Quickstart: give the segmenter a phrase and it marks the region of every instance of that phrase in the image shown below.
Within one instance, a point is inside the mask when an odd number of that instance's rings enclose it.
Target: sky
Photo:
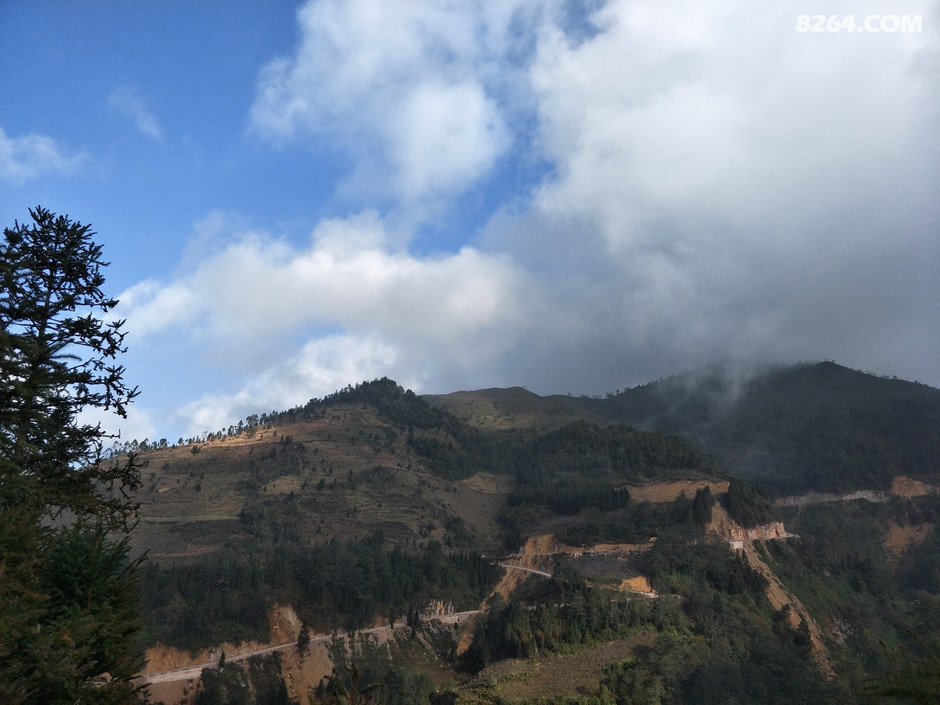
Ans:
[[[125,380],[142,390],[126,421],[107,420],[126,439],[175,439],[224,428],[251,414],[290,408],[360,381],[386,376],[421,394],[520,385],[540,394],[602,394],[722,361],[731,364],[832,360],[853,368],[940,386],[940,7],[934,0],[789,2],[652,0],[311,0],[307,2],[228,0],[0,0],[0,223],[25,222],[36,204],[92,226],[108,260],[106,293],[121,299],[116,314],[126,320]]]

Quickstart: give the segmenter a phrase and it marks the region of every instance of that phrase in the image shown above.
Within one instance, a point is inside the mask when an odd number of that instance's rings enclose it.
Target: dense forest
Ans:
[[[268,633],[267,609],[273,601],[296,605],[298,613],[310,627],[320,633],[364,628],[379,620],[388,623],[413,614],[434,599],[450,602],[457,609],[474,609],[484,599],[502,571],[475,553],[443,552],[439,544],[432,542],[413,552],[388,548],[382,534],[374,534],[365,540],[347,543],[335,540],[310,547],[280,546],[271,555],[246,555],[242,552],[225,551],[198,562],[176,563],[164,567],[152,562],[147,565],[144,578],[145,639],[151,643],[156,641],[193,651],[226,641],[264,640]]]
[[[680,523],[692,518],[692,497],[680,507],[666,509],[632,501],[627,485],[665,478],[682,479],[721,478],[721,473],[714,461],[683,440],[657,432],[644,432],[622,425],[603,427],[587,422],[577,422],[554,431],[534,436],[512,452],[514,486],[500,515],[506,548],[514,548],[542,517],[550,515],[583,515],[581,520],[564,531],[563,538],[577,544],[606,541],[643,541],[665,529],[677,519]],[[704,496],[695,498],[699,521],[704,524],[705,508],[701,505],[711,500]],[[589,522],[584,516],[594,516]]]
[[[606,399],[583,400],[584,405],[612,420],[681,436],[712,453],[731,474],[760,479],[777,494],[796,494],[807,491],[836,492],[863,489],[886,489],[897,474],[933,473],[940,464],[940,391],[924,384],[874,376],[846,368],[832,362],[738,370],[719,365],[625,390]]]

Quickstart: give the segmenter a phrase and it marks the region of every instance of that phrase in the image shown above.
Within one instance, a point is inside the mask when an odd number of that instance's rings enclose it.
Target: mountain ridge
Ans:
[[[759,480],[779,495],[810,491],[843,491],[863,489],[887,489],[895,476],[937,472],[940,467],[940,390],[917,382],[880,377],[826,361],[791,365],[767,365],[744,372],[728,366],[717,365],[658,380],[600,398],[546,396],[530,402],[541,407],[542,419],[575,417],[580,411],[596,422],[619,423],[681,436],[716,456],[729,473]],[[491,389],[476,394],[438,395],[429,398],[474,424],[472,401],[498,399]]]

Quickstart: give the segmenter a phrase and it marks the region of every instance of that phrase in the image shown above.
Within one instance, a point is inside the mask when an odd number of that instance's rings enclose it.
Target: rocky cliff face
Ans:
[[[716,503],[712,512],[712,518],[707,528],[710,532],[731,543],[734,548],[741,549],[744,542],[783,539],[794,537],[794,535],[787,532],[782,521],[773,522],[748,528],[738,524],[732,519],[721,505]]]
[[[750,528],[745,528],[731,521],[727,529],[728,534],[727,538],[731,541],[745,541],[766,540],[790,538],[794,535],[787,532],[782,521],[778,521],[765,524]]]
[[[785,587],[777,576],[764,561],[754,546],[754,541],[776,540],[790,538],[796,536],[787,532],[781,520],[750,528],[742,527],[732,520],[723,507],[717,503],[713,508],[712,518],[707,528],[710,532],[727,541],[733,549],[740,552],[751,566],[767,579],[766,595],[772,606],[778,610],[788,606],[787,617],[790,624],[794,629],[805,623],[809,631],[814,659],[827,677],[832,677],[833,673],[819,627],[805,607],[795,595]]]

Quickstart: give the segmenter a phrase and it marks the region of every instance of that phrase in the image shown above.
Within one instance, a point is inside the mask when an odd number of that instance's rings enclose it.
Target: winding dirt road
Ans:
[[[218,660],[207,662],[156,673],[144,674],[138,677],[145,683],[151,684],[180,681],[199,678],[203,669],[214,669],[218,667]],[[296,648],[298,642],[295,640],[269,646],[249,652],[227,657],[226,662],[235,662],[289,648]],[[444,615],[429,621],[439,621],[449,624],[459,622],[472,615],[478,614],[481,610],[471,610]],[[344,638],[349,636],[350,632],[341,632],[336,634],[311,636],[310,644],[326,642],[335,638]],[[384,626],[360,630],[356,630],[356,634],[369,634],[393,629],[389,626]],[[405,620],[395,622],[395,627],[405,627]]]

